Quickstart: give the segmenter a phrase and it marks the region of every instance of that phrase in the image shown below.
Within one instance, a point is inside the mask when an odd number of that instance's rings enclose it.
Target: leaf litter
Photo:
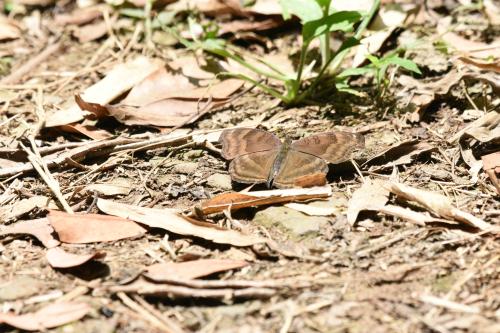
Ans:
[[[333,331],[358,326],[390,330],[404,322],[408,331],[496,331],[495,311],[498,213],[498,35],[495,29],[498,7],[493,1],[484,1],[479,10],[457,1],[431,2],[423,6],[396,1],[383,6],[361,40],[377,58],[394,53],[410,59],[422,52],[426,55],[417,62],[423,74],[409,76],[390,68],[382,99],[369,75],[350,80],[351,87],[363,92],[355,98],[337,94],[286,109],[261,91],[207,69],[214,60],[226,71],[241,71],[241,67],[197,51],[189,54],[161,26],[177,27],[183,37],[203,39],[209,34],[236,44],[244,58],[262,59],[293,76],[300,46],[296,31],[298,20],[284,21],[278,1],[259,0],[246,4],[230,1],[184,1],[158,2],[149,10],[144,0],[122,7],[109,3],[85,8],[79,3],[54,6],[41,0],[43,8],[27,5],[7,19],[0,48],[3,89],[13,96],[4,99],[0,114],[1,156],[0,287],[25,278],[37,278],[37,290],[24,294],[20,283],[18,295],[2,304],[1,322],[23,330],[38,330],[65,325],[76,331],[92,331],[91,325],[120,332],[129,331],[132,320],[139,331],[235,331]],[[229,177],[217,143],[220,130],[249,124],[293,139],[334,129],[359,129],[372,144],[353,161],[331,166],[325,187],[288,190],[243,189],[234,183],[216,182],[209,176]],[[23,148],[31,135],[46,167],[60,186],[60,194],[77,214],[59,213],[44,182],[40,181]],[[309,229],[315,216],[323,219],[316,231],[299,240],[287,236],[285,230],[257,220],[274,219],[278,208]],[[366,49],[347,55],[347,65],[364,66]],[[343,10],[353,10],[352,5],[370,7],[372,1],[354,2],[332,1]],[[415,37],[416,44],[405,44],[403,37],[408,33]],[[156,36],[169,37],[171,41],[160,47]],[[51,45],[55,33],[68,38]],[[332,46],[342,42],[338,34],[332,34]],[[196,166],[184,173],[183,162]],[[301,185],[316,184],[314,178]],[[272,87],[283,83],[270,80]],[[114,182],[119,176],[128,182]],[[437,57],[445,62],[436,66]]]

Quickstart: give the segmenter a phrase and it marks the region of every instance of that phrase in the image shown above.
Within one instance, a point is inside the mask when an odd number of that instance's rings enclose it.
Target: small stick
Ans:
[[[48,46],[39,54],[22,65],[9,75],[1,80],[0,84],[15,84],[21,81],[22,78],[27,74],[31,72],[49,57],[61,49],[62,43],[58,42],[59,43],[52,44]]]
[[[124,304],[131,309],[139,314],[151,324],[164,332],[169,333],[176,333],[168,327],[161,321],[139,304],[135,302],[124,293],[122,292],[118,292],[117,295]]]

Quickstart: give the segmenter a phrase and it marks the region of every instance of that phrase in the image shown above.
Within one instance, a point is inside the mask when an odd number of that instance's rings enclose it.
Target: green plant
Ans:
[[[298,17],[302,24],[302,43],[299,58],[299,63],[295,73],[287,75],[274,66],[261,59],[257,59],[259,66],[251,63],[235,48],[208,31],[200,37],[193,35],[192,42],[181,37],[172,29],[166,28],[171,32],[188,48],[194,50],[201,50],[217,56],[232,60],[262,77],[279,81],[284,85],[277,88],[244,74],[224,73],[251,82],[266,92],[288,104],[296,104],[310,99],[318,93],[318,87],[329,90],[334,90],[336,85],[322,84],[331,81],[325,80],[326,76],[331,77],[336,73],[349,49],[359,44],[358,41],[366,27],[380,5],[380,0],[375,0],[369,12],[363,14],[356,11],[334,11],[331,5],[332,0],[281,0],[284,19],[290,18],[292,14]],[[361,21],[354,33],[333,53],[329,44],[330,32],[339,31],[346,33],[353,32],[355,24]],[[321,63],[317,66],[316,61],[306,64],[311,52],[311,42],[317,38],[320,40]]]
[[[415,73],[422,74],[416,64],[412,61],[408,59],[399,57],[397,53],[398,51],[389,54],[381,58],[376,57],[375,55],[367,54],[366,57],[370,63],[363,67],[347,69],[337,75],[336,79],[340,82],[345,82],[345,79],[351,76],[367,74],[371,74],[374,76],[377,86],[377,99],[383,96],[387,90],[390,82],[387,78],[386,75],[388,69],[391,65],[398,66]]]

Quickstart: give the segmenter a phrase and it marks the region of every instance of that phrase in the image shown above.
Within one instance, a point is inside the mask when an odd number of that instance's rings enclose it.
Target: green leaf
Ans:
[[[375,67],[379,67],[381,66],[381,62],[379,58],[375,56],[370,54],[366,54],[365,56]]]
[[[402,58],[398,56],[391,56],[391,57],[384,59],[387,64],[392,64],[397,65],[406,69],[410,71],[414,72],[418,74],[422,74],[420,70],[416,64],[412,61],[408,59]]]
[[[317,1],[313,0],[279,0],[282,8],[282,15],[285,20],[291,19],[291,15],[294,15],[300,18],[301,22],[304,23],[315,20],[319,19],[323,16],[323,12],[320,6]]]
[[[303,25],[302,33],[305,44],[306,43],[319,36],[330,31],[348,31],[352,29],[354,23],[358,21],[361,17],[360,13],[353,11],[340,11],[325,17],[312,21],[308,22]]]
[[[143,19],[145,18],[145,14],[144,9],[140,8],[123,8],[119,10],[120,15],[138,19]]]
[[[374,70],[374,68],[370,67],[362,67],[360,68],[349,68],[343,71],[336,76],[338,78],[345,78],[349,76],[354,76],[361,75],[375,71]]]

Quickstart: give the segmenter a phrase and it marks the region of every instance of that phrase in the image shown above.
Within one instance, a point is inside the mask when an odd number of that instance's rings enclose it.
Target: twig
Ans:
[[[61,49],[62,43],[58,42],[48,46],[40,53],[36,56],[32,58],[22,65],[9,75],[1,80],[0,84],[15,84],[21,81],[22,78],[27,74],[31,72],[49,57]]]
[[[143,307],[135,302],[124,293],[122,292],[118,292],[117,295],[124,304],[131,309],[139,314],[151,324],[164,332],[169,333],[177,333],[172,330],[166,325],[147,310]]]
[[[185,331],[167,317],[161,313],[148,303],[141,297],[137,295],[132,296],[136,302],[137,302],[157,318],[167,326],[172,330],[170,331],[177,333],[181,333]]]

